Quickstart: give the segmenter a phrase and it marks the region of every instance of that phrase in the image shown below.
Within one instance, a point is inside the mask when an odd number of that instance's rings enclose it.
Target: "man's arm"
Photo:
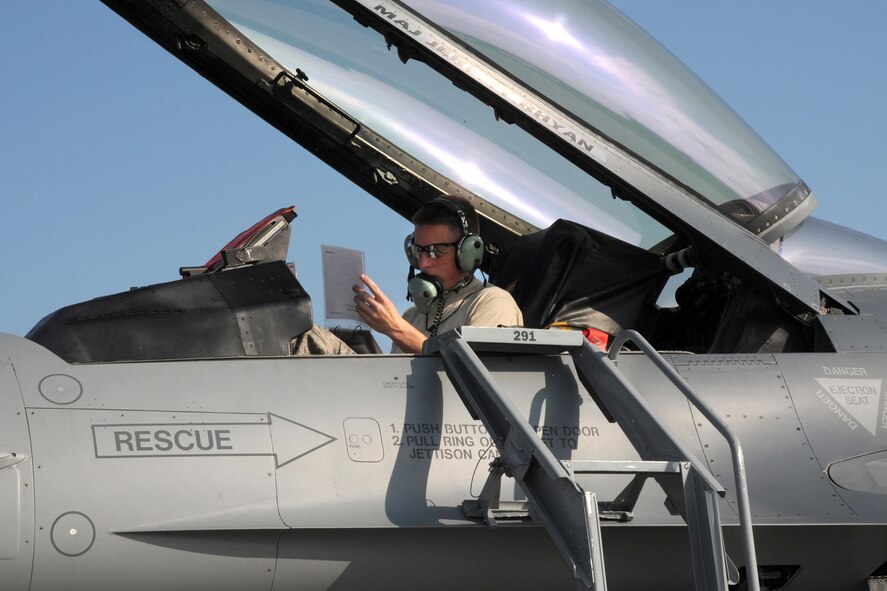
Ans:
[[[354,300],[360,317],[373,329],[387,336],[403,351],[407,353],[420,353],[427,337],[401,317],[399,312],[394,304],[368,276],[364,274],[359,276],[369,290],[355,284],[352,289],[356,293]]]

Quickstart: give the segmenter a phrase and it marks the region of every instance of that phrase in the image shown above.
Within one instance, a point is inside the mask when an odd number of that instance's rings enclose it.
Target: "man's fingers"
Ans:
[[[370,290],[375,298],[376,299],[381,302],[384,302],[387,298],[384,293],[375,283],[369,276],[365,274],[361,274],[360,277],[361,281],[363,281]]]

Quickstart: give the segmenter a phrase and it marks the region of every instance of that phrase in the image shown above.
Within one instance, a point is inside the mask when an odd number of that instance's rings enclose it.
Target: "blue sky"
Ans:
[[[179,266],[202,264],[234,235],[270,211],[294,203],[298,208],[289,255],[315,302],[315,316],[322,314],[320,244],[329,243],[366,251],[367,270],[402,308],[406,267],[401,248],[409,225],[170,56],[96,0],[0,3],[0,70],[4,78],[0,134],[0,236],[4,273],[0,286],[0,331],[23,335],[43,316],[64,305],[138,286],[176,279]],[[877,0],[830,2],[819,0],[748,0],[738,3],[679,0],[618,0],[613,3],[665,45],[733,106],[813,189],[821,201],[816,216],[886,239],[883,198],[887,152],[887,67],[884,63],[883,25],[887,22],[887,3]]]

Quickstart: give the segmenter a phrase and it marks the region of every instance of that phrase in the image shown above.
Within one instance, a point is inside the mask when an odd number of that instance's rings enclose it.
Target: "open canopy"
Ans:
[[[493,204],[540,228],[563,216],[636,244],[652,246],[670,231],[635,210],[612,200],[610,187],[596,182],[552,152],[551,147],[602,176],[612,171],[631,184],[632,178],[616,166],[627,158],[642,162],[686,190],[681,197],[710,205],[770,242],[804,217],[814,202],[802,181],[733,111],[666,50],[608,4],[591,1],[532,2],[528,0],[497,2],[412,0],[408,2],[338,2],[359,20],[384,34],[363,26],[326,0],[296,1],[210,0],[210,4],[256,44],[291,71],[303,71],[311,87],[415,157]],[[490,103],[498,117],[521,124],[546,143],[523,142],[486,107],[417,60],[425,62]],[[414,59],[402,66],[386,43],[396,43],[400,59]]]

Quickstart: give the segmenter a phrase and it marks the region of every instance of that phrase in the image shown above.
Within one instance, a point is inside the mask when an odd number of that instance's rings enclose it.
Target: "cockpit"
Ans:
[[[138,288],[68,306],[45,317],[26,336],[72,364],[204,358],[271,357],[312,354],[299,348],[300,338],[315,329],[311,298],[296,277],[294,266],[286,262],[295,206],[275,210],[236,236],[202,265],[180,267],[180,280]],[[644,249],[573,222],[559,220],[546,229],[517,239],[508,252],[490,256],[485,265],[491,281],[512,293],[524,313],[526,327],[582,330],[603,348],[608,338],[630,327],[678,349],[705,351],[713,336],[696,334],[712,321],[712,317],[694,321],[685,311],[698,309],[691,300],[674,309],[664,309],[653,303],[669,277],[688,263],[679,256],[661,257]],[[333,329],[333,335],[357,353],[382,353],[369,329],[359,328]],[[786,342],[769,342],[765,345],[785,350]],[[768,348],[760,343],[744,343],[744,347]],[[717,308],[717,302],[709,297],[708,306]],[[671,318],[680,313],[680,322]]]

